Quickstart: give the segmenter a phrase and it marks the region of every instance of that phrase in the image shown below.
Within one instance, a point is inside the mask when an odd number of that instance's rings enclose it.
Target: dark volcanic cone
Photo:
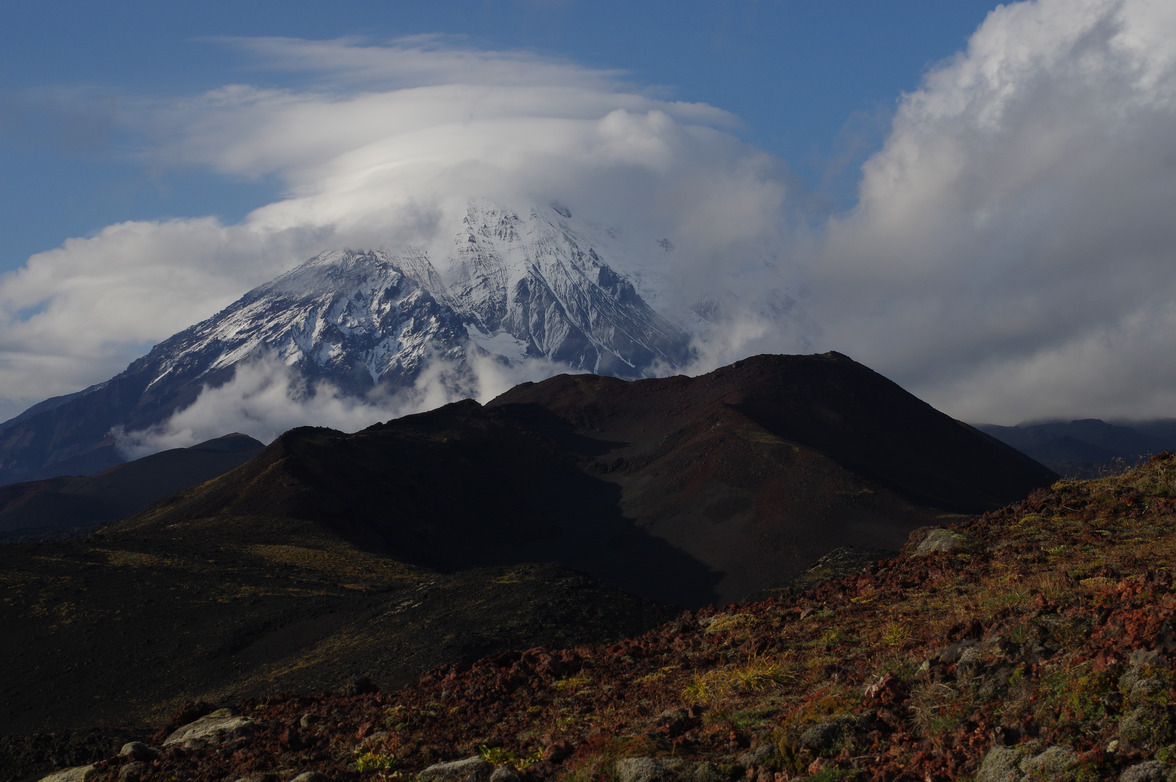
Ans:
[[[628,382],[594,375],[567,375],[517,387],[484,406],[468,400],[348,435],[324,429],[293,429],[247,466],[138,517],[122,533],[142,535],[196,518],[263,515],[314,521],[362,547],[406,563],[443,571],[530,561],[559,561],[648,598],[690,606],[734,600],[786,580],[838,545],[898,550],[910,531],[948,514],[980,512],[1006,504],[1053,480],[1052,473],[1013,450],[931,408],[886,379],[838,353],[813,356],[760,356],[694,379],[683,377]]]

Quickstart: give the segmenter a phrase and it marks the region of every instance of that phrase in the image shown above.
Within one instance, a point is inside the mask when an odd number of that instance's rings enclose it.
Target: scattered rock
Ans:
[[[738,760],[738,764],[744,768],[748,768],[754,766],[767,766],[771,765],[780,758],[780,751],[776,745],[769,743],[763,743],[739,755]]]
[[[1162,657],[1159,651],[1139,648],[1133,651],[1129,659],[1129,665],[1133,668],[1137,669],[1143,667],[1155,666],[1160,663]]]
[[[329,782],[328,777],[318,772],[310,771],[298,775],[291,780],[291,782]]]
[[[724,770],[707,761],[704,761],[690,765],[686,773],[682,774],[681,777],[684,782],[728,782],[732,775],[724,772]]]
[[[1132,686],[1129,695],[1130,701],[1141,701],[1146,700],[1160,692],[1164,688],[1161,682],[1152,678],[1138,679]]]
[[[118,778],[119,782],[141,782],[146,776],[149,770],[149,765],[145,762],[138,759],[124,765],[119,769]]]
[[[1176,733],[1173,726],[1171,717],[1165,708],[1153,704],[1145,703],[1133,709],[1120,720],[1118,730],[1120,738],[1137,747],[1154,749],[1167,743]]]
[[[939,653],[936,659],[940,663],[947,665],[955,664],[961,660],[967,652],[977,645],[978,640],[970,638],[965,638],[951,644]]]
[[[519,782],[520,777],[517,771],[512,767],[508,765],[502,765],[495,768],[490,777],[490,782]]]
[[[989,672],[982,677],[977,692],[978,699],[982,701],[995,700],[1007,690],[1014,669],[1010,666],[1004,665]],[[997,726],[996,731],[1004,731],[1009,730],[1003,726]]]
[[[1074,750],[1069,747],[1057,745],[1049,747],[1042,752],[1021,762],[1021,770],[1026,773],[1024,779],[1048,779],[1063,782],[1072,778],[1072,774],[1077,768],[1080,762],[1080,757]]]
[[[914,556],[924,556],[939,552],[949,552],[969,545],[972,541],[967,536],[957,532],[943,528],[932,528],[927,532],[914,551]]]
[[[477,755],[470,758],[432,765],[420,772],[417,776],[417,782],[489,782],[494,769],[492,765]]]
[[[729,782],[732,776],[709,762],[688,763],[679,759],[642,757],[617,760],[614,768],[616,782]]]
[[[615,771],[617,782],[670,782],[678,777],[676,771],[680,770],[683,764],[681,760],[666,760],[646,757],[619,759],[615,764]]]
[[[138,741],[132,741],[124,744],[120,750],[119,757],[140,761],[145,761],[150,760],[156,757],[160,754],[160,750]]]
[[[185,744],[189,742],[212,743],[223,743],[231,738],[245,734],[252,729],[253,720],[235,715],[228,709],[219,709],[175,730],[163,743],[165,747],[177,744]]]
[[[42,778],[39,782],[85,782],[96,779],[99,775],[97,771],[93,765],[88,765],[69,768],[56,771]]]
[[[1124,769],[1119,778],[1119,782],[1166,782],[1170,768],[1167,764],[1157,760],[1151,760],[1134,765]]]
[[[1019,782],[1022,776],[1020,764],[1026,753],[1021,747],[1015,747],[995,746],[985,756],[976,774],[976,782]]]
[[[833,753],[840,748],[839,746],[844,734],[844,729],[842,725],[837,723],[816,723],[806,728],[800,736],[800,747],[810,750],[819,755],[827,755]]]

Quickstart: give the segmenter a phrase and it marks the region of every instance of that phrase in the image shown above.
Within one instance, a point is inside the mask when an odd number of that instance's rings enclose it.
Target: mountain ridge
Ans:
[[[292,395],[303,399],[324,382],[345,398],[366,401],[412,391],[427,366],[445,369],[427,381],[452,398],[476,395],[479,380],[469,361],[474,354],[515,368],[539,361],[551,367],[637,378],[684,366],[692,359],[689,324],[678,324],[652,309],[622,266],[637,264],[646,290],[657,294],[656,263],[632,260],[644,251],[620,244],[608,250],[596,245],[610,234],[574,218],[567,209],[533,207],[518,211],[474,199],[447,244],[429,250],[410,246],[392,250],[335,250],[324,252],[246,294],[219,313],[164,340],[111,379],[72,394],[43,402],[0,425],[0,483],[52,476],[66,470],[94,472],[124,461],[118,436],[156,430],[207,391],[224,387],[241,367],[264,360],[268,370],[290,373]],[[775,317],[791,317],[786,306]]]
[[[736,598],[786,578],[835,546],[840,534],[865,547],[897,549],[910,531],[945,513],[980,512],[1016,498],[1056,477],[1017,452],[939,413],[882,377],[839,353],[809,356],[760,356],[702,376],[627,381],[592,375],[566,375],[519,386],[484,405],[468,400],[370,427],[349,435],[318,428],[291,429],[256,459],[233,473],[173,498],[125,524],[164,527],[190,518],[262,514],[318,522],[371,551],[441,571],[505,563],[525,550],[529,557],[561,561],[654,600],[697,605]],[[823,521],[821,531],[803,530],[790,520],[800,515]],[[631,562],[653,556],[657,577],[641,575]]]
[[[367,674],[385,688],[412,682],[431,666],[471,660],[512,645],[550,644],[576,627],[583,642],[646,629],[665,619],[666,604],[694,607],[737,600],[800,574],[822,556],[849,543],[877,555],[900,548],[914,529],[962,518],[958,507],[990,507],[996,494],[1016,498],[1056,477],[992,440],[925,406],[880,376],[840,354],[756,357],[707,376],[626,381],[591,375],[566,375],[521,387],[485,405],[468,400],[346,434],[312,426],[289,431],[240,467],[77,540],[0,546],[6,600],[0,602],[0,659],[10,661],[0,679],[3,731],[35,721],[43,730],[155,720],[185,699],[231,700],[262,695],[271,687],[305,693],[333,686],[340,677]],[[886,484],[791,436],[785,422],[756,423],[772,402],[801,418],[818,401],[831,431],[888,410],[870,465]],[[940,450],[921,458],[919,471],[888,474],[884,465],[918,438]],[[949,477],[957,469],[974,469],[977,490]],[[945,492],[958,494],[950,509],[925,504]],[[790,384],[814,387],[808,394],[787,394]]]
[[[34,539],[64,535],[82,535],[105,523],[122,519],[173,492],[218,476],[242,464],[262,451],[264,444],[245,435],[235,433],[186,448],[163,451],[113,467],[92,476],[68,476],[0,486],[0,541]]]
[[[1066,477],[1094,477],[1135,465],[1158,453],[1176,449],[1176,420],[1164,419],[1146,421],[1105,421],[1098,419],[1029,421],[1015,426],[977,425],[978,429],[997,438]]]

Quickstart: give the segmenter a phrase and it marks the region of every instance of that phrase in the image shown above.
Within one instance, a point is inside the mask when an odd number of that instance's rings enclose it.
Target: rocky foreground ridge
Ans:
[[[503,652],[469,665],[437,667],[411,686],[380,693],[363,680],[319,697],[274,695],[231,704],[189,705],[146,744],[117,749],[73,778],[113,780],[192,780],[545,779],[690,780],[1006,780],[1164,780],[1176,777],[1176,637],[1172,628],[1176,610],[1176,456],[1163,454],[1125,475],[1090,481],[1061,481],[1021,502],[946,529],[917,530],[900,556],[803,591],[786,590],[769,599],[686,613],[650,633],[609,644]]]

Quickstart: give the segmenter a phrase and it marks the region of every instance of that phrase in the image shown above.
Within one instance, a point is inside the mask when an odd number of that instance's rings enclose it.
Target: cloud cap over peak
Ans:
[[[782,163],[744,144],[731,132],[739,123],[731,114],[707,105],[670,100],[626,82],[618,72],[587,68],[531,52],[478,50],[443,37],[419,37],[377,44],[352,40],[220,39],[270,68],[304,72],[305,81],[281,87],[237,83],[173,100],[129,100],[121,116],[146,142],[135,152],[147,166],[192,168],[242,180],[265,179],[281,186],[281,196],[233,224],[206,216],[121,224],[32,257],[24,268],[0,279],[0,385],[9,393],[9,409],[112,376],[148,345],[209,316],[245,291],[325,249],[447,245],[471,198],[489,197],[510,206],[557,201],[598,223],[612,225],[637,240],[669,240],[678,248],[659,275],[673,281],[678,314],[687,318],[690,303],[752,250],[755,261],[777,261],[794,185]]]

